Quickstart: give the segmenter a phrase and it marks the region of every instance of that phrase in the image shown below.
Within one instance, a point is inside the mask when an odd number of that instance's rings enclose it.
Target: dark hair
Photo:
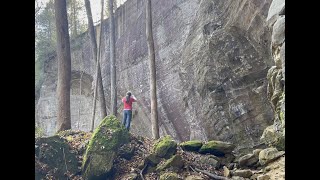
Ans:
[[[131,94],[130,90],[128,93],[127,91],[126,102],[129,103],[130,98]]]

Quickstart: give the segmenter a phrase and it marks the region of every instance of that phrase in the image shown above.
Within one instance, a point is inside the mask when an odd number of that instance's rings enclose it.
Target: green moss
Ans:
[[[117,120],[115,116],[111,115],[104,118],[100,124],[94,131],[92,135],[92,137],[88,145],[87,150],[88,151],[96,151],[99,147],[105,148],[106,152],[108,150],[116,150],[119,148],[120,144],[123,144],[129,142],[129,134],[127,130],[121,124],[119,120]]]
[[[194,141],[188,141],[180,143],[179,145],[183,150],[190,151],[198,151],[201,147],[203,143],[202,142],[197,140],[192,140]]]
[[[97,177],[107,173],[111,170],[116,153],[122,144],[129,142],[129,133],[115,116],[111,115],[104,118],[98,127],[94,131],[83,158],[82,171],[83,169],[84,177],[87,178],[93,176]]]
[[[173,156],[164,163],[165,164],[158,165],[156,170],[158,171],[162,171],[167,168],[171,167],[175,170],[178,170],[183,167],[183,163],[184,164],[182,159],[180,155],[175,155]]]
[[[154,151],[157,156],[162,157],[168,158],[175,154],[176,150],[177,144],[171,137],[172,136],[167,135],[159,139],[157,143],[156,141],[154,148]]]
[[[166,173],[165,173],[160,176],[160,180],[178,180],[178,175],[176,173],[168,172]]]
[[[209,153],[218,156],[223,156],[225,155],[223,154],[230,153],[234,150],[235,146],[235,145],[228,143],[220,141],[209,141],[200,148],[199,152],[202,153]]]

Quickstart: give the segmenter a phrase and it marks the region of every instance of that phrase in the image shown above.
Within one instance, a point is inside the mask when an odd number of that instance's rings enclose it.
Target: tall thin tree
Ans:
[[[109,14],[110,35],[110,64],[111,82],[111,114],[115,115],[116,117],[117,113],[117,95],[116,76],[116,69],[115,58],[116,60],[115,51],[115,29],[114,24],[113,5],[113,0],[109,0],[108,8]]]
[[[89,0],[85,0],[85,5],[87,14],[88,22],[89,33],[94,61],[96,62],[96,78],[94,94],[93,107],[93,112],[92,123],[94,127],[95,112],[96,102],[96,95],[97,93],[99,97],[100,107],[102,118],[106,117],[107,115],[105,99],[103,88],[102,78],[101,73],[100,61],[98,57],[97,44],[95,32],[94,28],[90,2]],[[102,23],[100,25],[100,36],[99,47],[99,51],[100,53],[101,41]],[[101,1],[102,7],[103,7],[104,0]],[[100,15],[103,16],[103,10]],[[102,21],[103,17],[102,19],[101,17],[101,23]],[[98,89],[98,94],[97,91],[97,87]],[[93,127],[91,127],[92,129],[93,131]]]
[[[159,137],[158,117],[157,105],[156,86],[156,75],[155,60],[154,43],[153,38],[152,27],[151,0],[146,0],[146,33],[148,49],[149,62],[150,78],[150,88],[151,108],[151,116],[152,130],[152,134],[154,139],[158,139],[160,136]]]
[[[70,91],[71,69],[71,59],[70,48],[67,13],[66,4],[66,0],[55,0],[55,15],[56,23],[57,45],[58,67],[58,79],[57,90],[58,102],[57,125],[57,132],[64,130],[71,129],[70,103]]]
[[[76,37],[78,35],[77,28],[77,7],[75,6],[77,6],[76,2],[77,4],[76,0],[72,0],[74,1],[71,1],[72,10],[73,22],[73,37]]]

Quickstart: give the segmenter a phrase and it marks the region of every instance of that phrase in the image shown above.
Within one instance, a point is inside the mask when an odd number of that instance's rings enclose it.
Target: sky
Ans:
[[[90,0],[91,8],[94,24],[97,24],[95,23],[100,21],[101,2],[101,0]],[[43,6],[42,7],[50,0],[37,0],[40,3],[38,4]],[[117,0],[117,2],[120,3],[116,5],[118,6],[124,3],[127,0]],[[79,16],[81,16],[81,18],[86,18],[86,12],[85,12]],[[106,3],[108,3],[108,0],[105,0],[104,2],[106,6]],[[84,5],[84,0],[82,0],[83,2]]]

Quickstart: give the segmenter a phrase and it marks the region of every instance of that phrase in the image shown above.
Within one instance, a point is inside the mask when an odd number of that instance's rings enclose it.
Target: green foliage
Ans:
[[[35,96],[37,100],[38,98],[40,89],[44,80],[44,65],[46,60],[50,58],[55,51],[56,45],[56,37],[54,9],[54,4],[52,0],[48,1],[43,10],[38,12],[35,17],[35,73]]]
[[[42,10],[37,10],[37,6],[36,9],[37,13],[35,15],[35,95],[37,100],[41,87],[44,80],[44,65],[47,60],[49,60],[55,56],[57,43],[56,38],[56,27],[55,23],[54,2],[53,0],[49,0],[44,6]],[[86,31],[86,16],[79,15],[81,14],[85,15],[85,10],[83,1],[79,0],[72,0],[67,2],[68,9],[69,27],[71,34],[71,38],[75,37],[82,33]],[[71,30],[76,26],[76,31],[75,35]],[[82,44],[82,40],[75,46],[79,47],[79,44]],[[73,24],[76,23],[76,25]]]
[[[86,31],[87,29],[87,19],[85,9],[84,1],[82,0],[71,0],[67,1],[67,6],[68,20],[70,39],[74,39],[75,38],[80,34]]]

